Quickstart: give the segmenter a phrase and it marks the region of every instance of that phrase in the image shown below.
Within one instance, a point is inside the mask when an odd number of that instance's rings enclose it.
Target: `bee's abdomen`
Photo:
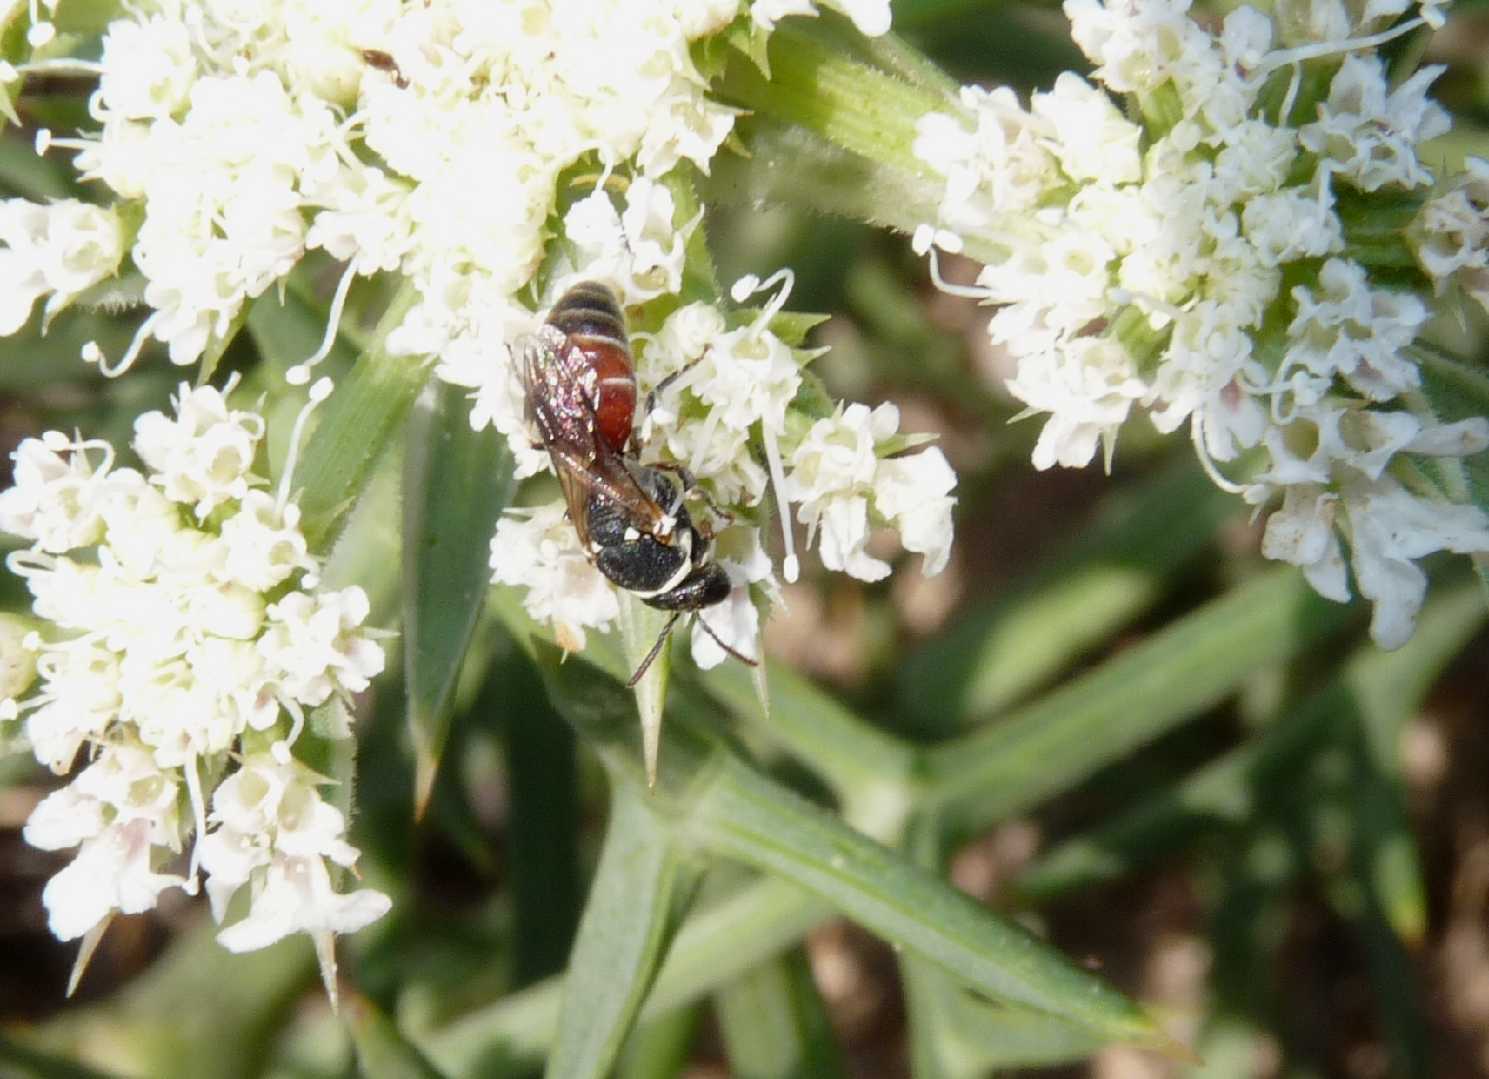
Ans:
[[[563,335],[569,362],[583,368],[583,381],[588,389],[596,430],[610,449],[622,453],[630,439],[638,396],[634,371],[623,315],[613,292],[604,285],[593,281],[578,283],[562,295],[552,309],[546,321]]]
[[[613,292],[603,284],[590,281],[577,284],[564,293],[554,305],[547,319],[548,323],[565,335],[574,338],[595,340],[616,345],[625,351],[628,347],[623,315]]]

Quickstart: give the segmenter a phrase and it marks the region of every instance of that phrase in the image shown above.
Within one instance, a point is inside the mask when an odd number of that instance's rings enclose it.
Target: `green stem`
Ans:
[[[791,125],[798,125],[872,161],[928,177],[934,175],[912,152],[919,119],[931,112],[951,112],[956,108],[942,96],[912,85],[875,68],[843,57],[799,30],[782,25],[772,35],[769,49],[770,79],[765,78],[757,68],[742,56],[733,59],[718,90],[723,99]]]

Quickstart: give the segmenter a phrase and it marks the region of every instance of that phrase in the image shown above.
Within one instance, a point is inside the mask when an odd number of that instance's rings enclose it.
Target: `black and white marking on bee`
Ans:
[[[542,330],[525,346],[521,370],[529,418],[548,452],[583,550],[605,577],[652,607],[674,613],[628,683],[633,686],[652,664],[682,614],[696,614],[707,633],[728,653],[753,666],[754,662],[721,641],[698,612],[727,600],[733,588],[723,567],[712,561],[712,530],[695,523],[684,502],[697,489],[689,473],[678,467],[641,464],[633,448],[636,384],[622,312],[611,289],[594,281],[574,285],[556,302]]]

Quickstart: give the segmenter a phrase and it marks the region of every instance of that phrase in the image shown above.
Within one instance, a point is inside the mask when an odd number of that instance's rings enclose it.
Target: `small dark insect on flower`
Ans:
[[[394,83],[401,89],[407,89],[408,81],[399,68],[393,56],[384,50],[376,49],[363,49],[361,52],[362,58],[368,66],[389,73],[393,78]]]
[[[627,684],[633,685],[646,673],[682,614],[695,613],[706,631],[725,651],[749,665],[755,663],[719,639],[698,612],[727,600],[732,588],[724,569],[712,560],[712,531],[706,524],[695,524],[684,503],[689,494],[702,494],[687,471],[675,465],[642,465],[633,434],[638,390],[623,315],[611,289],[594,281],[570,287],[556,302],[545,323],[524,348],[520,369],[529,417],[550,457],[580,542],[591,562],[611,581],[653,607],[674,613]]]

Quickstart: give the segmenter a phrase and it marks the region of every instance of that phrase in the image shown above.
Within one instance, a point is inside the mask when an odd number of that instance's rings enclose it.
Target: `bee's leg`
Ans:
[[[664,392],[680,378],[698,364],[704,357],[699,356],[663,379],[648,393],[646,399],[645,413],[648,417],[655,409],[658,396]],[[630,443],[630,452],[639,454],[640,448],[637,438],[636,429],[633,428]]]
[[[702,500],[716,520],[718,530],[729,527],[735,520],[734,515],[719,505],[704,487],[698,484],[696,479],[688,469],[682,465],[669,462],[656,462],[647,466],[653,469],[673,474],[677,476],[682,486],[681,497],[694,495]],[[695,527],[705,539],[712,539],[715,529],[700,521],[695,523]]]
[[[672,614],[653,645],[636,670],[628,680],[626,684],[628,688],[634,687],[645,674],[657,657],[672,631],[682,612],[678,611]]]
[[[695,616],[698,622],[713,641],[717,644],[729,655],[752,668],[758,666],[758,661],[741,653],[721,639],[709,625],[700,612]]]

